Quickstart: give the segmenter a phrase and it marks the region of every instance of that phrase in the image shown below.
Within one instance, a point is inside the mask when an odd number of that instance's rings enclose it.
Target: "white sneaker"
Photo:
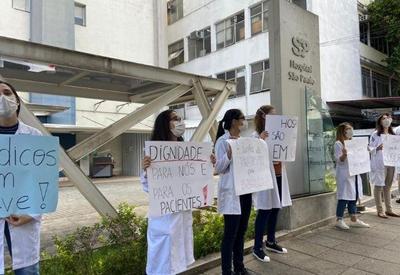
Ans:
[[[335,226],[340,229],[344,230],[348,230],[351,228],[343,221],[345,220],[341,219],[337,221]]]
[[[366,228],[370,228],[370,225],[358,219],[357,218],[356,222],[351,222],[350,225],[352,227]]]

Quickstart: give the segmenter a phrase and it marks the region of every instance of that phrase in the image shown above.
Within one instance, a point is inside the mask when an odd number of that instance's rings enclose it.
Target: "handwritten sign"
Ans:
[[[380,135],[382,136],[383,144],[383,153],[384,165],[387,166],[395,167],[400,166],[400,136],[392,135]]]
[[[145,143],[146,155],[150,156],[152,161],[150,166],[147,170],[147,176],[149,184],[149,216],[159,216],[206,206],[210,205],[212,200],[213,168],[210,158],[212,151],[211,143],[177,142],[161,142],[149,141]]]
[[[287,161],[285,162],[295,161],[296,149],[298,126],[298,118],[295,116],[289,116],[267,115],[265,120],[266,124],[265,129],[269,134],[268,143],[272,151],[273,161]]]
[[[357,137],[350,140],[344,140],[346,151],[347,149],[347,154],[349,169],[350,176],[358,175],[372,171],[371,170],[370,155],[368,149],[368,137]]]
[[[58,184],[59,180],[58,173],[59,162],[58,155],[59,142],[57,137],[32,136],[28,135],[17,135],[13,136],[5,135],[0,135],[0,217],[7,217],[13,214],[41,214],[55,211],[58,199]]]
[[[267,143],[260,139],[252,138],[241,138],[237,139],[228,140],[232,150],[232,155],[234,179],[235,191],[237,196],[245,194],[252,193],[273,188],[272,176],[270,170],[270,164],[268,147]]]

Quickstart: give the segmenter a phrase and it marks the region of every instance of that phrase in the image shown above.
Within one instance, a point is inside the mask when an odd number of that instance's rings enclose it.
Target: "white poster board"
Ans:
[[[400,136],[394,135],[380,135],[382,136],[383,146],[383,153],[384,165],[387,166],[396,167],[400,166]]]
[[[349,167],[350,176],[358,175],[369,172],[371,171],[371,167],[370,156],[368,149],[368,137],[356,137],[351,140],[346,140],[344,141],[347,152],[348,163]]]
[[[206,206],[211,205],[213,193],[213,167],[210,158],[212,151],[212,143],[176,142],[146,141],[145,146],[146,155],[151,157],[151,165],[147,170],[147,177],[149,185],[149,216],[155,217]]]
[[[294,116],[289,116],[267,115],[265,119],[265,130],[269,133],[268,142],[270,149],[271,147],[273,161],[279,161],[290,162],[295,161],[297,139],[298,125],[298,117]]]
[[[237,196],[245,194],[252,193],[273,188],[273,183],[270,168],[269,152],[267,143],[260,139],[254,138],[245,138],[233,139],[228,140],[232,150],[232,155],[234,179],[235,191]]]

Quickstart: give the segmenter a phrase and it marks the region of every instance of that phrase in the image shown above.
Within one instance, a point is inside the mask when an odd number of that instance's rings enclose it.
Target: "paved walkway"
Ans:
[[[369,208],[365,213],[360,216],[360,219],[370,224],[371,228],[367,229],[353,228],[348,231],[342,231],[335,228],[331,225],[320,228],[279,243],[288,249],[289,253],[285,255],[280,255],[269,253],[271,259],[271,263],[263,263],[257,260],[251,255],[245,256],[245,265],[253,271],[259,274],[289,274],[293,275],[312,274],[327,274],[331,275],[340,274],[346,275],[365,274],[382,274],[389,275],[393,274],[400,275],[400,218],[396,218],[382,219],[377,217],[375,213],[375,208]],[[209,275],[220,274],[220,266],[209,271],[203,274]],[[393,201],[393,205],[398,213],[400,213],[400,205]]]

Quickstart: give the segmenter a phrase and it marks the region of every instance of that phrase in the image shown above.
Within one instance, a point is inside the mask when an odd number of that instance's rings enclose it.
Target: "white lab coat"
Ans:
[[[282,182],[282,200],[280,200],[279,195],[279,189],[278,189],[276,177],[272,159],[273,159],[271,150],[269,150],[270,162],[270,169],[273,180],[273,189],[266,190],[254,193],[253,194],[254,207],[257,209],[268,210],[268,209],[285,207],[287,206],[291,206],[292,204],[289,188],[287,175],[285,165],[282,161],[282,176],[281,174]],[[259,138],[258,132],[254,132],[251,137]]]
[[[192,226],[193,222],[192,214],[192,210],[185,211],[169,214],[159,217],[148,217],[147,243],[148,241],[147,260],[146,271],[147,275],[170,275],[180,273],[186,270],[188,266],[194,262],[193,249],[193,230]],[[141,179],[144,191],[148,193],[148,182],[146,177],[142,174]]]
[[[41,215],[30,215],[34,219],[30,222],[21,226],[14,226],[10,224],[9,225],[13,256],[12,259],[13,270],[19,269],[30,266],[40,261],[40,237]],[[4,225],[5,219],[0,219],[0,235],[2,235],[0,242],[0,274],[4,273],[4,242],[5,244],[4,235]],[[36,135],[34,136],[42,135],[40,131],[19,121],[19,126],[15,134],[18,135]]]
[[[343,161],[339,160],[342,155],[343,145],[340,141],[336,141],[334,145],[334,154],[336,162],[336,173],[337,195],[337,200],[346,200],[353,201],[357,199],[356,194],[356,184],[355,182],[356,176],[350,176],[348,162],[347,158]],[[361,177],[357,174],[357,182],[359,198],[361,198],[363,193],[362,185],[362,181]]]
[[[233,163],[228,157],[227,154],[229,147],[228,141],[230,134],[227,130],[225,134],[218,139],[215,145],[216,159],[215,171],[219,174],[218,191],[218,211],[222,214],[237,215],[241,214],[240,198],[236,195],[234,186]]]
[[[370,179],[371,183],[375,185],[376,186],[385,186],[385,168],[383,158],[383,151],[381,150],[377,150],[377,147],[381,145],[383,142],[381,136],[378,136],[377,131],[374,131],[370,138],[369,149],[370,149],[371,159],[371,166]]]

